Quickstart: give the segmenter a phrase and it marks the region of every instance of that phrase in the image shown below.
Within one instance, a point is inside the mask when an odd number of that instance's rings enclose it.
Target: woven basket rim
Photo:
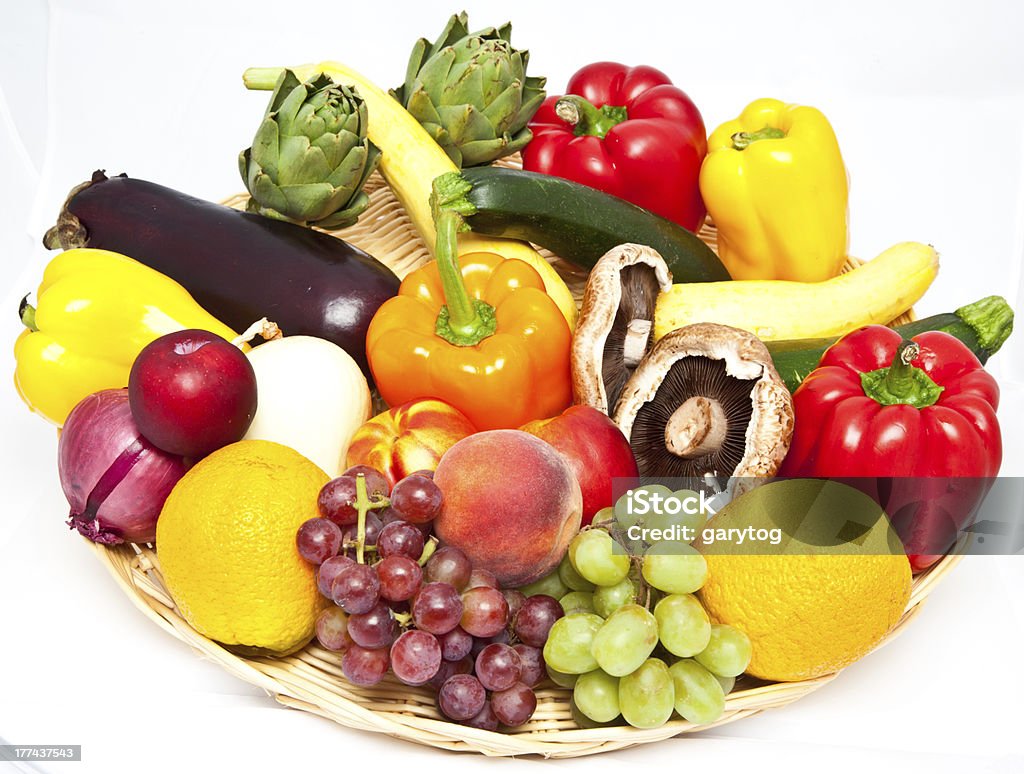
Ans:
[[[568,692],[546,681],[537,688],[538,708],[533,719],[522,729],[507,733],[482,731],[442,720],[428,692],[399,684],[390,676],[378,687],[363,689],[348,683],[341,674],[339,657],[313,643],[285,658],[242,656],[195,632],[179,614],[161,580],[157,555],[152,545],[106,546],[86,541],[123,591],[144,615],[180,641],[240,679],[261,688],[281,704],[333,720],[348,727],[376,732],[437,748],[499,756],[576,757],[627,748],[729,723],[769,709],[786,706],[831,682],[841,672],[793,683],[765,683],[744,677],[726,698],[725,713],[714,723],[698,726],[677,718],[656,729],[638,729],[627,726],[577,728],[568,715]],[[430,258],[428,251],[379,173],[374,173],[366,187],[372,203],[355,227],[336,233],[387,264],[401,277]],[[919,613],[926,597],[962,558],[956,549],[932,567],[914,577],[911,596],[903,616],[876,648],[894,640]],[[578,304],[587,273],[540,249],[567,282]],[[698,235],[714,248],[716,232],[709,220]],[[247,195],[235,194],[223,203],[242,209]],[[500,161],[503,166],[520,167],[518,156]],[[913,319],[912,310],[893,323]],[[862,262],[849,258],[847,271]]]

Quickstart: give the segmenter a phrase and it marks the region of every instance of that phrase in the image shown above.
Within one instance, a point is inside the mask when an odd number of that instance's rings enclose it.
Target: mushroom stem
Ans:
[[[646,353],[653,321],[647,319],[639,318],[632,320],[628,323],[623,346],[623,360],[626,367],[635,368],[643,358]]]
[[[685,459],[694,459],[717,451],[725,440],[728,427],[728,421],[723,408],[719,401],[699,396],[694,396],[689,398],[676,409],[668,420],[665,430],[665,444],[668,451]]]

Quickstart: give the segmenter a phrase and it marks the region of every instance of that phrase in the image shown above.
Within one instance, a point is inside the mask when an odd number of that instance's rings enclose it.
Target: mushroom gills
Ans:
[[[615,406],[626,383],[638,364],[653,344],[651,333],[655,305],[660,289],[656,274],[646,264],[636,264],[623,267],[620,272],[621,297],[614,321],[606,339],[603,351],[602,374],[609,408]]]
[[[633,425],[630,441],[641,475],[687,478],[711,475],[731,476],[744,457],[747,429],[753,414],[753,391],[759,379],[739,379],[727,373],[725,361],[698,356],[686,356],[672,364],[652,399],[639,408]]]

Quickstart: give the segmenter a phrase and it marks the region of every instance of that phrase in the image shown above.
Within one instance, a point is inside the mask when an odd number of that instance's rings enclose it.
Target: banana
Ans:
[[[343,64],[336,62],[322,62],[315,65],[304,65],[292,68],[301,81],[322,72],[338,82],[355,86],[367,105],[369,138],[381,151],[379,169],[432,254],[434,250],[435,230],[429,203],[432,182],[438,176],[458,169],[448,156],[401,104],[367,78]],[[556,302],[571,329],[575,328],[578,311],[572,292],[551,264],[524,241],[464,233],[459,235],[459,255],[480,251],[496,253],[506,258],[517,258],[530,264],[541,276],[547,293]],[[272,90],[282,68],[249,68],[242,77],[247,89]]]
[[[937,275],[939,264],[938,254],[931,246],[915,242],[903,242],[889,248],[870,261],[851,271],[828,280],[816,283],[770,280],[755,280],[685,284],[677,284],[657,298],[654,326],[655,340],[678,328],[697,322],[715,322],[750,331],[763,340],[800,339],[842,335],[867,324],[886,324],[906,311],[922,297]]]

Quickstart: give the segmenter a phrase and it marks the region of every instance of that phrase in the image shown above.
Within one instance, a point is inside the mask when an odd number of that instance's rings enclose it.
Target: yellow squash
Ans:
[[[74,249],[60,253],[49,262],[37,292],[36,308],[23,304],[22,319],[26,326],[15,342],[15,385],[21,397],[32,409],[60,427],[79,400],[99,390],[126,387],[130,370],[138,353],[150,342],[166,333],[193,328],[208,330],[230,340],[237,334],[199,306],[182,286],[156,271],[123,255],[99,249]]]
[[[922,296],[937,275],[939,262],[937,253],[930,245],[907,241],[891,247],[866,264],[830,280],[814,283],[774,280],[739,280],[728,282],[677,284],[657,298],[653,333],[656,340],[675,329],[698,322],[714,322],[750,331],[763,340],[796,339],[839,336],[867,324],[885,324],[907,311]]]
[[[379,169],[432,253],[435,245],[435,229],[429,202],[432,181],[439,175],[458,170],[454,163],[404,107],[383,90],[357,72],[340,63],[328,61],[292,68],[300,80],[306,80],[318,73],[324,73],[340,83],[355,86],[366,104],[368,116],[367,136],[381,151]],[[577,308],[571,292],[552,266],[527,243],[517,240],[484,236],[467,232],[459,235],[459,255],[481,252],[496,253],[505,258],[517,258],[531,264],[542,277],[546,291],[556,303],[572,329],[576,326]],[[251,68],[243,75],[246,86],[251,89],[272,90],[282,68]]]

